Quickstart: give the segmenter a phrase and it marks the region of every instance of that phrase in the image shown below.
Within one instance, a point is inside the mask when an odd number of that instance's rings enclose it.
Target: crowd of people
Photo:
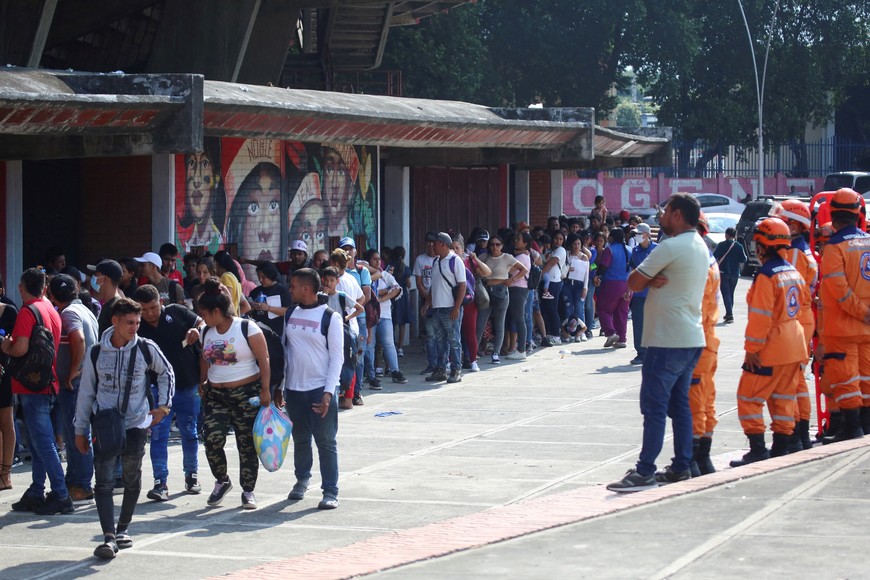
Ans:
[[[93,553],[107,559],[133,544],[129,529],[141,491],[141,468],[148,438],[154,483],[146,496],[155,502],[169,499],[168,439],[173,428],[182,438],[184,491],[201,494],[198,455],[201,443],[215,484],[206,504],[219,505],[233,487],[224,448],[230,432],[236,439],[242,509],[257,509],[255,490],[259,466],[253,431],[259,410],[273,403],[285,407],[293,423],[294,483],[288,499],[302,501],[308,489],[316,446],[322,480],[321,510],[338,508],[337,411],[363,404],[362,389],[380,390],[383,380],[408,383],[400,366],[409,338],[408,325],[416,318],[423,336],[426,382],[459,383],[463,371],[480,372],[482,361],[523,360],[539,348],[603,337],[604,348],[627,348],[629,317],[633,322],[634,365],[642,365],[641,409],[645,436],[638,466],[608,488],[619,492],[636,491],[713,472],[710,454],[714,426],[720,288],[726,305],[725,323],[733,322],[733,284],[746,250],[730,234],[719,246],[709,244],[707,222],[694,196],[674,193],[663,210],[656,242],[650,225],[624,211],[612,217],[600,197],[588,217],[549,217],[546,226],[532,228],[525,221],[493,233],[476,226],[465,236],[449,229],[425,234],[425,250],[408,267],[404,248],[368,249],[359,257],[355,239],[343,237],[331,253],[319,251],[310,257],[304,240],[292,241],[286,262],[247,260],[227,253],[181,256],[172,243],[136,258],[103,259],[79,272],[57,247],[46,256],[46,264],[24,271],[18,287],[23,303],[20,309],[0,289],[0,363],[6,369],[0,387],[0,490],[12,489],[10,472],[25,444],[32,461],[32,483],[11,509],[46,515],[71,513],[76,502],[95,501],[104,537]],[[851,190],[841,190],[830,202],[832,234],[826,242],[821,301],[829,325],[816,327],[811,307],[819,276],[808,236],[812,217],[808,205],[794,199],[777,206],[777,215],[758,224],[754,237],[762,267],[750,290],[743,377],[738,388],[739,417],[751,449],[735,466],[810,447],[810,398],[803,371],[810,362],[810,339],[820,334],[827,376],[828,410],[833,410],[828,441],[838,441],[870,433],[869,372],[857,350],[866,342],[870,289],[866,260],[842,248],[870,245],[870,237],[857,227],[864,205]],[[665,470],[655,471],[668,416],[674,423],[675,458]],[[106,412],[118,414],[123,445],[112,447],[102,431]],[[765,448],[762,406],[769,404],[774,446]],[[29,384],[39,367],[43,350],[50,354],[48,378]],[[112,493],[122,489],[121,512],[116,520]],[[245,278],[244,267],[256,273],[257,284]]]

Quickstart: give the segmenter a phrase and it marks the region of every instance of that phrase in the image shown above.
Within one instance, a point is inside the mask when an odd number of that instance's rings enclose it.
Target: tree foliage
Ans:
[[[617,126],[629,128],[639,127],[641,124],[641,115],[639,107],[635,104],[629,101],[623,101],[615,108],[614,115]]]

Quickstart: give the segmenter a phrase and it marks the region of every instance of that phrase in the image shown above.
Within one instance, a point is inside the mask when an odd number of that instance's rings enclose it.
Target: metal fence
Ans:
[[[813,142],[796,142],[772,148],[764,155],[764,173],[767,178],[781,173],[787,177],[820,178],[831,172],[870,169],[870,143],[859,143],[837,138],[828,138]],[[757,150],[700,141],[688,143],[675,141],[673,145],[674,152],[672,165],[667,167],[640,167],[609,170],[604,174],[611,177],[654,177],[660,175],[671,177],[715,178],[719,174],[737,177],[758,177],[758,159]]]

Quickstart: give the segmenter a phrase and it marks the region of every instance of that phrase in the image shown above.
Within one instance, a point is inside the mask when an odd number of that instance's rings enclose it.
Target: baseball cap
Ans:
[[[431,231],[426,233],[425,237],[425,241],[428,242],[433,242],[437,240],[437,233],[435,232],[431,232]]]
[[[521,231],[525,229],[530,228],[530,226],[527,222],[523,221],[520,221],[517,226],[517,231]]]
[[[120,281],[122,276],[122,269],[120,265],[117,261],[109,259],[100,261],[97,265],[88,265],[87,268],[90,272],[96,272],[104,275],[116,283]]]
[[[137,262],[144,263],[150,263],[154,265],[159,269],[162,268],[163,262],[160,256],[153,252],[146,252],[143,256],[134,258]]]
[[[70,275],[64,274],[58,274],[52,278],[49,284],[49,288],[52,295],[55,299],[62,303],[68,303],[75,299],[76,295],[76,287],[74,279]]]
[[[448,248],[452,246],[452,239],[450,235],[445,232],[441,232],[436,235],[435,241],[445,244]]]
[[[481,230],[478,234],[476,240],[476,241],[481,242],[488,242],[490,235],[488,231],[486,230]]]
[[[644,223],[640,223],[632,230],[638,233],[645,234],[650,234],[651,232],[651,228],[648,224]]]
[[[301,251],[307,253],[308,251],[306,243],[302,240],[296,240],[291,243],[290,248],[291,251]]]
[[[342,248],[346,246],[350,246],[355,249],[356,249],[356,244],[353,238],[349,237],[343,237],[339,242],[338,247]]]
[[[621,210],[619,214],[619,219],[623,220],[627,220],[630,218],[630,214],[628,210]]]

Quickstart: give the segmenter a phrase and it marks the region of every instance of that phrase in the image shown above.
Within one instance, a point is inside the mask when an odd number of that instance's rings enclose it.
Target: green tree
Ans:
[[[617,126],[630,128],[639,127],[641,124],[641,115],[639,107],[635,104],[629,101],[622,101],[616,108],[614,114]]]

